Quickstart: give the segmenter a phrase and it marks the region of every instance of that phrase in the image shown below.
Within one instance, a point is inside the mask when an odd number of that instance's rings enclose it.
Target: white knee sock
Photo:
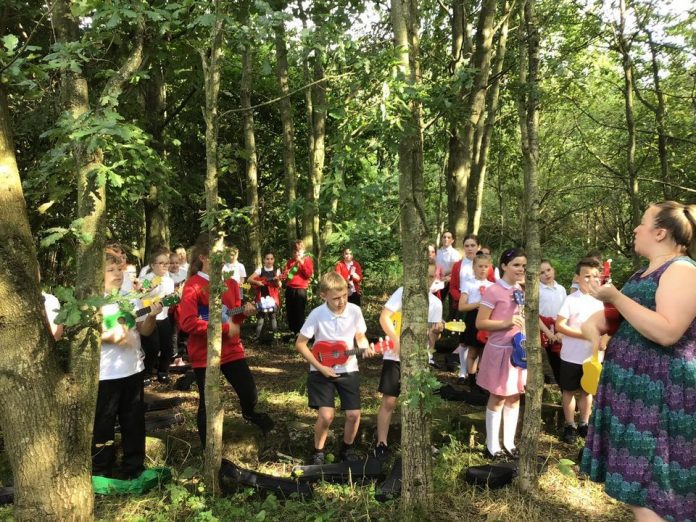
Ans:
[[[489,409],[486,409],[485,421],[486,423],[486,444],[489,452],[494,455],[501,451],[499,439],[500,429],[502,414],[500,411],[493,411]]]
[[[468,375],[468,363],[467,359],[468,355],[468,349],[466,347],[459,352],[460,367],[459,370],[459,377],[466,378]]]
[[[519,407],[511,408],[504,406],[502,414],[503,420],[503,445],[509,452],[515,448],[515,442],[514,442],[516,431],[519,414]]]

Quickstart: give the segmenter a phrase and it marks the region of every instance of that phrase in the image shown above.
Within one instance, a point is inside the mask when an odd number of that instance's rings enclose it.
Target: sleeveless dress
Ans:
[[[671,347],[663,347],[645,338],[624,320],[608,346],[598,392],[593,407],[593,414],[580,468],[594,481],[605,482],[605,490],[608,495],[625,503],[649,508],[670,522],[696,522],[696,320],[692,321],[682,338]],[[622,293],[649,309],[655,310],[655,296],[661,275],[676,260],[686,260],[696,267],[696,261],[681,257],[667,262],[651,274],[642,277],[644,270],[636,272],[622,289]],[[685,288],[686,293],[696,291]]]

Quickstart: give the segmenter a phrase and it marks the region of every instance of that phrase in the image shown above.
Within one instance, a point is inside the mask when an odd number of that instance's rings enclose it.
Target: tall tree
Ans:
[[[403,311],[400,354],[402,378],[402,397],[407,398],[402,404],[402,432],[403,478],[401,511],[405,519],[411,520],[428,513],[432,506],[432,491],[433,487],[430,424],[430,414],[420,395],[425,384],[424,377],[428,375],[427,354],[424,349],[427,344],[427,312],[428,308],[427,267],[427,226],[425,218],[423,164],[423,131],[421,102],[413,93],[418,91],[420,79],[419,46],[419,12],[417,0],[391,0],[391,18],[394,34],[394,42],[399,54],[399,78],[405,85],[402,93],[409,108],[402,121],[403,132],[399,144],[399,193],[402,257],[404,270]]]
[[[249,245],[250,252],[253,257],[254,266],[261,266],[262,253],[261,252],[258,183],[258,158],[257,153],[253,111],[251,107],[251,101],[253,66],[253,50],[251,45],[247,45],[244,49],[242,55],[242,70],[240,92],[240,99],[243,112],[243,128],[245,151],[246,179],[246,188],[247,204],[250,208]]]
[[[221,0],[214,0],[212,12],[214,18],[210,31],[210,35],[204,50],[200,50],[203,72],[205,99],[204,119],[205,123],[206,167],[205,191],[207,222],[211,248],[210,263],[209,317],[207,335],[207,363],[205,383],[206,428],[205,467],[204,477],[209,490],[215,494],[219,491],[219,473],[222,456],[222,433],[224,414],[220,386],[220,368],[222,340],[221,312],[222,308],[221,295],[223,234],[217,224],[218,202],[218,180],[219,176],[218,135],[219,125],[218,102],[219,98],[224,19],[225,14]]]
[[[491,58],[497,0],[483,0],[479,14],[474,42],[474,47],[470,62],[470,68],[474,70],[473,81],[470,87],[467,81],[461,78],[461,85],[457,99],[457,110],[453,110],[452,134],[450,138],[447,171],[448,187],[449,227],[456,237],[463,237],[471,226],[468,222],[467,196],[472,168],[476,154],[477,142],[475,138],[482,128],[485,121],[485,105]]]
[[[289,68],[288,63],[285,24],[281,19],[274,27],[274,39],[276,54],[276,70],[280,92],[282,97],[279,104],[282,128],[283,144],[283,160],[285,171],[285,193],[287,204],[290,209],[287,221],[287,241],[294,241],[298,236],[297,215],[295,209],[295,203],[297,195],[297,177],[295,157],[294,123],[289,84]],[[282,10],[283,6],[282,2],[275,7],[278,11]]]
[[[535,0],[526,0],[522,7],[521,23],[519,27],[520,57],[518,108],[524,175],[524,222],[527,264],[525,291],[526,299],[525,309],[527,338],[526,343],[528,369],[521,445],[522,451],[519,469],[519,487],[527,493],[536,486],[538,476],[537,451],[541,420],[542,393],[544,386],[540,340],[538,333],[539,302],[538,298],[539,284],[538,276],[541,254],[539,230],[540,208],[538,181],[539,141],[539,36],[535,8]]]

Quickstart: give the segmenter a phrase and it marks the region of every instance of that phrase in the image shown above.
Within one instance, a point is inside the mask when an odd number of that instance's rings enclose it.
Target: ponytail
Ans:
[[[658,228],[663,228],[668,231],[674,242],[684,250],[684,253],[693,259],[696,259],[696,205],[687,205],[673,201],[666,201],[653,205],[659,210],[654,221],[654,226]]]
[[[208,256],[210,252],[210,246],[209,235],[206,233],[202,233],[197,239],[192,249],[191,257],[191,261],[189,265],[188,276],[189,278],[202,270],[202,261],[200,260],[200,256]]]

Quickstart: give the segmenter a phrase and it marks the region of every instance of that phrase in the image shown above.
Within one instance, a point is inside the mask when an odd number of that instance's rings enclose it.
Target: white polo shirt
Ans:
[[[352,303],[347,303],[346,307],[341,315],[336,315],[329,308],[325,303],[311,311],[299,333],[308,339],[314,338],[314,342],[325,341],[344,341],[349,349],[353,349],[355,342],[356,333],[365,333],[367,329],[362,312],[360,307]],[[349,357],[345,365],[339,365],[332,367],[336,374],[358,371],[358,358],[354,355]],[[310,371],[317,371],[311,364]]]
[[[547,285],[540,282],[539,291],[539,316],[556,318],[561,307],[567,295],[565,288],[561,285],[554,281],[553,285]]]
[[[484,290],[495,284],[487,279],[482,280],[470,279],[465,282],[461,291],[462,293],[467,295],[467,303],[479,303],[482,298],[481,288],[483,287]]]
[[[445,276],[450,274],[452,269],[453,265],[462,258],[461,254],[453,247],[451,245],[447,247],[442,247],[437,250],[436,255],[436,264],[441,267]]]
[[[442,321],[442,301],[431,293],[428,294],[429,301],[428,312],[428,323],[438,323]],[[399,287],[390,297],[383,307],[392,312],[400,312],[402,309],[402,305],[403,287]],[[400,361],[400,357],[391,350],[384,351],[383,359],[385,360]]]
[[[578,290],[567,297],[558,312],[558,316],[566,318],[568,327],[575,329],[580,329],[581,325],[593,314],[604,309],[604,304],[595,298]],[[565,335],[562,340],[562,347],[560,355],[561,360],[576,364],[581,364],[592,355],[592,347],[590,341]]]
[[[128,377],[144,370],[144,354],[141,348],[140,336],[135,326],[127,332],[127,342],[123,344],[115,344],[104,342],[101,343],[100,368],[99,380],[110,380]],[[107,316],[118,312],[118,304],[107,304],[101,308],[102,315]],[[137,299],[132,301],[135,310],[143,307],[142,302]],[[147,314],[135,320],[141,323],[147,319]]]
[[[473,259],[463,258],[462,261],[459,272],[459,291],[462,292],[464,291],[467,283],[468,282],[474,279],[473,268]]]
[[[161,282],[147,294],[146,299],[161,298],[174,293],[175,289],[174,281],[168,274],[161,276]],[[156,320],[162,320],[167,319],[168,313],[168,307],[164,306],[161,312],[157,315]],[[156,277],[154,272],[150,272],[143,278],[150,281],[151,281]]]
[[[225,273],[230,273],[230,278],[234,279],[236,282],[241,284],[241,278],[246,278],[247,274],[244,265],[238,261],[234,263],[227,263],[223,265],[222,272]]]

